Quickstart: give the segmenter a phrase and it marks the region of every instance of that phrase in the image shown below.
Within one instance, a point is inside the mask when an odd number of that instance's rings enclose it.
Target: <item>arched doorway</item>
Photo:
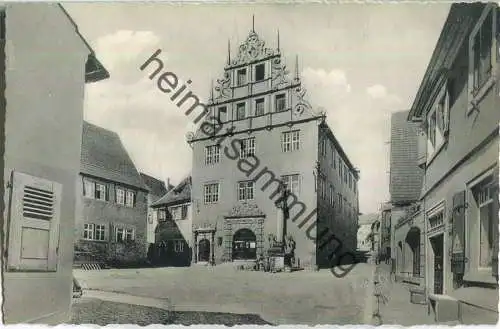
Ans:
[[[205,239],[201,239],[198,244],[198,261],[203,262],[208,262],[210,259],[210,242],[208,239],[204,238]]]
[[[416,227],[412,227],[408,233],[405,240],[408,245],[412,258],[412,274],[415,278],[420,276],[420,229]]]
[[[245,260],[256,259],[256,235],[250,230],[245,228],[239,230],[234,234],[233,239],[233,245],[232,256],[233,260]]]

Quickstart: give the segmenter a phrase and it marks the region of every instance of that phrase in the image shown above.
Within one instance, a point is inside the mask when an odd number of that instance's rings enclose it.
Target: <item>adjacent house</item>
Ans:
[[[54,3],[8,3],[0,6],[0,123],[0,149],[3,156],[1,182],[3,232],[0,247],[2,269],[3,319],[6,324],[25,323],[60,324],[69,322],[72,291],[73,236],[69,232],[73,231],[77,195],[75,185],[80,166],[81,133],[83,117],[85,83],[96,82],[109,76],[62,6]]]
[[[428,298],[439,321],[456,320],[471,323],[470,316],[476,316],[481,323],[496,323],[498,319],[498,231],[499,201],[498,196],[500,96],[499,79],[500,11],[497,3],[457,3],[452,5],[438,41],[408,116],[409,121],[419,122],[425,134],[420,162],[425,174],[420,198],[421,210],[425,225],[425,257],[422,261],[425,265],[425,285]]]
[[[364,214],[359,216],[359,227],[357,233],[357,250],[367,252],[372,250],[372,243],[373,235],[371,234],[372,230],[372,225],[377,219],[377,214]]]
[[[144,183],[148,190],[147,211],[147,230],[146,239],[148,246],[148,250],[155,241],[155,233],[154,233],[157,223],[156,213],[152,207],[151,208],[152,204],[162,197],[169,190],[174,187],[170,185],[169,180],[167,180],[167,185],[165,182],[144,173],[140,173],[142,179]]]
[[[190,266],[192,258],[193,237],[192,228],[192,213],[191,198],[192,180],[190,175],[181,181],[178,185],[171,189],[163,196],[152,205],[158,221],[155,231],[155,245],[151,257],[153,264],[160,266]]]
[[[423,182],[424,172],[419,165],[419,139],[422,135],[419,124],[407,120],[409,110],[392,113],[391,120],[390,169],[390,217],[393,234],[390,248],[393,252],[393,263],[396,279],[421,286],[425,285],[424,278],[424,262],[422,261],[424,253],[424,217],[421,211],[420,196]]]
[[[330,267],[333,248],[337,256],[346,251],[355,251],[357,246],[358,204],[358,184],[359,174],[326,121],[326,115],[313,109],[306,99],[306,92],[301,82],[297,61],[293,77],[288,75],[279,46],[270,49],[253,29],[234,57],[229,54],[223,77],[212,91],[206,107],[209,114],[196,133],[189,136],[188,141],[193,150],[192,182],[193,230],[193,261],[215,263],[237,261],[253,261],[270,247],[270,241],[283,242],[288,236],[295,240],[295,263],[307,268]],[[152,72],[158,64],[150,58],[143,67]],[[331,239],[332,233],[341,244]]]
[[[77,182],[78,204],[75,232],[76,236],[75,249],[75,261],[80,261],[79,256],[86,257],[90,256],[95,262],[112,264],[139,263],[146,259],[147,244],[146,240],[148,196],[148,189],[124,147],[118,134],[85,121],[83,124],[80,174]]]

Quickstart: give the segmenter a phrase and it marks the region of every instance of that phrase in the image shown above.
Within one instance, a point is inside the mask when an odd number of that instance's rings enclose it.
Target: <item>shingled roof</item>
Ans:
[[[188,176],[181,181],[177,186],[169,191],[163,196],[158,200],[151,205],[154,207],[158,207],[166,205],[170,205],[179,203],[184,202],[189,202],[191,199],[191,176]]]
[[[147,190],[135,166],[124,147],[117,133],[111,131],[85,121],[83,123],[82,142],[80,173],[120,183],[141,189]]]
[[[390,189],[391,201],[393,204],[414,202],[418,200],[421,192],[424,172],[418,165],[418,124],[407,121],[408,111],[393,113],[391,120],[390,177]]]
[[[151,194],[155,196],[161,197],[167,193],[167,188],[164,181],[158,179],[144,173],[140,173],[141,178]]]

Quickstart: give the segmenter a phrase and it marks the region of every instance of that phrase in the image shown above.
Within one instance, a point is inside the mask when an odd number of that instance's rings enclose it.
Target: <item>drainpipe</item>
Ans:
[[[429,273],[428,250],[428,246],[427,221],[428,223],[427,217],[425,197],[422,200],[422,204],[421,211],[423,212],[424,228],[424,253],[425,257],[424,262],[424,275],[425,295],[426,301],[428,300],[429,290],[428,283],[429,285],[429,278],[428,271]],[[425,194],[427,190],[426,181],[426,175],[427,167],[425,166],[423,178],[423,190]]]

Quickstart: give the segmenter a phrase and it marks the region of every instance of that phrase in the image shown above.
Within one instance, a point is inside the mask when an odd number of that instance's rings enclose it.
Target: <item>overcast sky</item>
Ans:
[[[177,183],[191,171],[191,150],[185,140],[186,132],[193,130],[190,120],[139,70],[139,66],[157,49],[161,49],[166,68],[184,80],[192,79],[190,90],[204,100],[208,96],[211,79],[221,78],[227,55],[227,42],[231,41],[233,54],[241,42],[245,40],[252,26],[252,15],[255,14],[255,30],[271,48],[276,46],[276,30],[280,30],[280,47],[291,72],[298,53],[302,79],[311,103],[326,110],[329,124],[351,160],[360,170],[360,211],[365,213],[377,211],[380,203],[389,200],[389,166],[390,112],[408,110],[414,98],[448,12],[450,4],[324,5],[189,5],[110,3],[81,3],[64,5],[101,61],[110,72],[111,79],[86,86],[85,120],[117,132],[139,170],[165,180],[169,176],[173,184]]]

